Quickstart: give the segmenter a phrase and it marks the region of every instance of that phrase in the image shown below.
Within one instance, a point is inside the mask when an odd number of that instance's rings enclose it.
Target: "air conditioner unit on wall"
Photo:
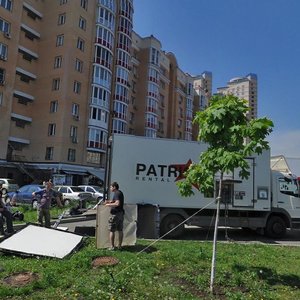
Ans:
[[[5,80],[0,80],[0,86],[3,86],[5,84]]]
[[[4,61],[8,60],[7,59],[5,55],[0,55],[0,59]]]
[[[11,38],[11,36],[9,32],[4,32],[4,36],[9,39]]]

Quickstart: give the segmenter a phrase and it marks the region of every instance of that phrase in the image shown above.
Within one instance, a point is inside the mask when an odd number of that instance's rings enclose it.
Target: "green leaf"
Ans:
[[[218,172],[232,172],[235,168],[240,168],[240,174],[241,178],[248,178],[249,174],[249,167],[246,158],[254,153],[261,154],[263,150],[268,149],[269,145],[265,138],[272,132],[273,122],[265,117],[248,121],[247,114],[249,111],[248,101],[236,97],[232,95],[220,96],[222,95],[215,95],[210,100],[210,106],[203,111],[197,112],[192,123],[198,125],[199,130],[198,139],[208,144],[208,149],[199,155],[199,162],[192,164],[185,174],[186,179],[178,183],[179,192],[183,196],[192,196],[196,191],[195,186],[199,187],[200,191],[204,193],[210,192],[214,187],[214,175]]]

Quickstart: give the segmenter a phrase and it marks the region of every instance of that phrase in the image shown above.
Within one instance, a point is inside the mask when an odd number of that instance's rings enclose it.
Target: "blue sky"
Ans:
[[[226,86],[228,81],[233,77],[244,76],[250,73],[255,73],[258,77],[258,117],[269,117],[274,123],[274,130],[269,138],[272,156],[282,154],[293,159],[296,165],[299,160],[299,176],[300,174],[300,64],[300,0],[138,0],[134,0],[134,29],[140,36],[145,37],[153,34],[162,44],[163,50],[174,53],[182,70],[196,76],[204,71],[211,71],[213,75],[213,93],[217,87]]]

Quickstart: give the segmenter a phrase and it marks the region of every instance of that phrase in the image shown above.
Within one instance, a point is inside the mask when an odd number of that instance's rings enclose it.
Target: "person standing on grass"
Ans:
[[[46,183],[45,181],[45,189],[35,192],[32,193],[33,196],[39,196],[40,198],[40,202],[38,206],[38,221],[41,226],[43,226],[44,224],[44,220],[45,218],[45,226],[46,228],[50,228],[50,212],[51,202],[53,197],[57,199],[57,203],[61,208],[62,206],[60,202],[58,193],[54,190],[52,189],[53,185],[51,181],[47,181]]]
[[[2,191],[3,191],[2,187],[4,182],[0,181],[0,234],[4,235],[6,234],[4,230],[3,221],[4,223],[3,219],[4,217],[6,221],[7,233],[9,234],[14,232],[13,225],[13,221],[12,214],[7,208],[5,204],[5,200],[3,199],[4,195]]]
[[[113,250],[115,249],[115,234],[116,230],[118,233],[118,244],[117,248],[121,250],[123,239],[123,233],[124,211],[124,197],[123,192],[119,190],[119,186],[117,182],[113,182],[110,186],[110,190],[113,194],[112,200],[106,200],[105,202],[105,206],[107,206],[111,208],[110,213],[111,215],[109,219],[109,231],[110,229],[109,237],[111,246],[110,249]]]

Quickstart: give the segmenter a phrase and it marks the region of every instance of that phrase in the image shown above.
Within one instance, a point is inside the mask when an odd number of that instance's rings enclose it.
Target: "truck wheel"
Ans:
[[[281,217],[277,216],[272,216],[268,221],[266,227],[266,235],[273,238],[281,238],[285,236],[287,228],[285,223],[283,219]]]
[[[183,217],[179,215],[175,214],[170,214],[163,218],[160,225],[160,235],[162,236],[167,233],[168,233],[167,236],[169,238],[177,238],[181,236],[183,234],[184,230],[184,224],[178,226],[181,223],[184,221]],[[178,227],[169,233],[168,232],[177,226]]]

